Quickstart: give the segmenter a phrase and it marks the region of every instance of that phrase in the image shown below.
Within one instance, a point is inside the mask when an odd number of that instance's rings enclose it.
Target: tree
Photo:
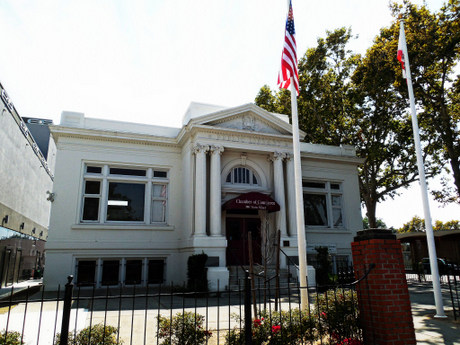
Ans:
[[[404,103],[394,90],[394,76],[393,65],[381,62],[391,58],[387,55],[377,54],[378,47],[371,51],[372,55],[363,58],[347,50],[347,45],[352,38],[351,31],[344,28],[328,33],[326,39],[318,39],[317,48],[309,48],[299,64],[300,94],[298,99],[299,115],[299,125],[307,134],[305,140],[313,143],[339,145],[344,144],[355,145],[358,157],[364,158],[364,163],[359,169],[359,179],[361,198],[365,204],[370,228],[377,228],[376,207],[378,202],[395,195],[398,188],[407,186],[417,178],[409,118],[394,103]],[[286,100],[289,96],[284,90],[273,94],[266,86],[261,89],[256,100],[257,105],[263,106],[263,100],[271,100],[265,104],[267,110],[290,114]]]
[[[387,225],[386,224],[381,218],[377,218],[376,221],[377,227],[375,228],[383,229],[387,229]],[[369,221],[367,217],[364,217],[363,220],[363,229],[369,229]]]
[[[416,164],[416,158],[410,117],[406,114],[407,101],[394,87],[396,76],[394,70],[396,48],[393,44],[394,39],[382,34],[374,40],[374,44],[360,61],[352,76],[355,95],[355,105],[360,111],[355,113],[355,120],[357,131],[353,144],[357,147],[357,154],[364,159],[364,163],[359,169],[361,198],[366,207],[370,227],[377,227],[375,215],[378,202],[396,196],[401,188],[406,188],[413,182],[419,179]],[[438,163],[429,155],[429,151],[424,151],[427,176],[431,176],[439,172]],[[426,142],[431,142],[431,138],[420,133]]]
[[[441,230],[460,230],[460,221],[458,220],[451,220],[444,223],[441,221],[436,221],[435,224],[436,225],[432,228],[436,231]]]
[[[403,5],[392,4],[391,9],[395,18],[401,16],[405,21],[406,37],[411,68],[415,98],[418,102],[420,125],[433,140],[431,150],[438,155],[438,159],[445,169],[453,178],[453,186],[448,179],[443,179],[443,190],[432,192],[437,200],[445,203],[450,202],[460,202],[460,129],[458,125],[460,118],[460,77],[455,69],[460,57],[460,2],[456,0],[450,0],[436,13],[432,13],[424,6],[416,6],[405,0]],[[407,94],[406,83],[399,77],[395,84],[403,95]],[[394,23],[390,28],[382,30],[381,35],[395,34],[398,23]],[[397,37],[393,39],[395,45]]]
[[[408,222],[403,224],[403,226],[397,230],[398,233],[417,232],[425,232],[425,224],[424,219],[421,218],[417,216],[415,216]]]
[[[397,233],[418,232],[425,232],[426,230],[425,224],[425,220],[415,215],[410,221],[404,224],[401,228],[397,229]],[[451,220],[444,223],[443,221],[436,220],[433,229],[434,231],[447,230],[460,230],[460,221],[456,220]]]
[[[359,179],[361,198],[365,205],[370,227],[377,228],[376,209],[379,202],[397,195],[401,188],[406,188],[413,182],[419,179],[416,163],[411,122],[408,110],[409,105],[406,86],[396,56],[399,34],[399,21],[395,20],[390,27],[381,29],[380,33],[364,57],[354,54],[346,48],[352,36],[350,31],[343,28],[327,33],[326,39],[318,39],[317,47],[309,49],[299,63],[300,94],[298,99],[299,115],[299,126],[307,133],[306,142],[337,145],[350,144],[356,147],[358,156],[365,160],[359,168]],[[453,82],[453,69],[459,57],[460,51],[458,42],[460,38],[458,0],[451,0],[437,13],[431,14],[425,6],[418,7],[406,1],[400,6],[392,3],[391,7],[394,17],[401,15],[406,21],[406,34],[419,114],[426,176],[430,177],[438,174],[448,161],[453,172],[457,194],[449,193],[448,187],[436,193],[437,198],[446,201],[458,200],[460,188],[460,169],[459,165],[460,141],[458,122],[460,115],[459,77]],[[272,96],[267,110],[290,114],[289,94],[284,90],[274,93],[267,86],[263,90],[264,97]],[[263,105],[263,97],[257,97],[256,104]]]

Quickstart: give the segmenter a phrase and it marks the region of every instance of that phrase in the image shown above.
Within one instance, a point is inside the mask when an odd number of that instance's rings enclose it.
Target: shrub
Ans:
[[[68,345],[111,345],[124,344],[121,340],[117,342],[118,328],[109,325],[97,324],[90,327],[89,326],[85,328],[80,331],[74,336],[74,332],[69,332],[68,339]],[[55,345],[60,345],[60,332],[56,336]]]
[[[21,341],[21,334],[18,332],[14,331],[10,331],[6,332],[4,329],[0,334],[0,345],[22,345],[25,343]]]
[[[204,292],[208,291],[207,271],[206,267],[206,262],[208,257],[206,253],[199,254],[193,255],[188,258],[187,267],[187,275],[188,277],[187,286],[189,290],[196,291]]]
[[[319,294],[315,305],[310,312],[317,314],[301,313],[298,308],[290,311],[274,312],[270,315],[263,311],[260,317],[252,320],[252,339],[254,345],[269,345],[318,343],[334,345],[363,345],[360,340],[362,332],[359,326],[356,293],[351,290],[330,290],[323,294]],[[245,329],[234,328],[226,336],[226,345],[244,345]],[[241,321],[238,316],[232,316],[237,322]]]
[[[328,247],[316,247],[315,249],[317,252],[317,265],[315,275],[316,273],[316,281],[318,286],[324,286],[332,284],[333,280],[331,276],[332,268],[332,263],[331,258]]]
[[[204,316],[190,312],[183,312],[175,315],[172,319],[161,316],[158,317],[158,338],[161,340],[160,345],[194,345],[205,344],[208,338],[212,336],[211,332],[203,328]]]
[[[339,345],[363,345],[363,342],[357,339],[351,338],[345,338],[339,343],[336,344]]]
[[[262,312],[259,318],[252,319],[252,337],[253,345],[270,345],[293,344],[303,344],[308,342],[312,342],[317,339],[317,333],[315,327],[315,319],[313,315],[306,313],[302,313],[297,309],[289,311],[273,312],[270,316],[267,312]],[[245,337],[245,329],[234,328],[227,334],[225,339],[227,345],[243,345]]]
[[[347,344],[344,339],[354,340],[354,338],[361,336],[361,328],[359,324],[359,316],[356,292],[352,290],[329,290],[323,294],[319,295],[316,305],[316,309],[318,312],[318,331],[322,334],[330,334],[334,340],[331,344]]]

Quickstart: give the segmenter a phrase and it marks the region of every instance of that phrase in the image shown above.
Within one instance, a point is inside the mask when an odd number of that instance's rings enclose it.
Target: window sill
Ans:
[[[170,225],[140,224],[112,224],[90,223],[82,223],[80,224],[75,224],[71,226],[71,230],[140,230],[169,231],[173,231],[175,226]]]

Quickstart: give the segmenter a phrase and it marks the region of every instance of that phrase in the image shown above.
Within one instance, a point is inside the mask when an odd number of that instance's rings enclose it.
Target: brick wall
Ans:
[[[357,289],[365,344],[382,344],[401,345],[416,344],[410,301],[406,279],[403,258],[400,243],[389,230],[369,230],[360,232],[352,244],[353,259],[356,277],[362,277],[372,263],[376,265],[367,278],[358,284]]]

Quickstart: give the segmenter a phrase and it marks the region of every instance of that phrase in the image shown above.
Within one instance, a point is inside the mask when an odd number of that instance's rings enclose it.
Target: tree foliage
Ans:
[[[408,222],[403,224],[404,225],[400,228],[396,231],[400,233],[415,232],[425,232],[426,230],[425,223],[425,219],[415,216]],[[433,226],[433,231],[448,230],[460,230],[460,220],[452,220],[445,222],[439,221],[441,220],[436,220]]]
[[[377,227],[375,228],[382,229],[388,229],[388,228],[385,222],[380,218],[376,218],[376,223]],[[369,229],[369,221],[367,217],[364,217],[363,220],[363,229]]]
[[[343,28],[328,33],[327,39],[318,39],[317,47],[308,49],[299,64],[299,75],[301,88],[298,100],[299,116],[299,125],[307,134],[306,141],[318,144],[340,145],[345,144],[356,146],[358,156],[364,159],[364,163],[359,169],[359,179],[361,198],[365,204],[370,227],[377,228],[376,211],[377,202],[388,196],[393,196],[398,188],[408,184],[416,179],[416,170],[413,161],[413,146],[411,138],[410,121],[393,103],[399,101],[393,89],[394,75],[392,68],[381,69],[385,66],[381,60],[389,57],[378,55],[364,58],[349,51],[347,46],[352,37],[350,30]],[[270,100],[266,109],[283,113],[290,113],[290,109],[285,106],[289,103],[289,94],[283,90],[273,95],[274,99],[268,97],[268,89],[263,87],[256,100],[257,104],[262,106],[261,99]],[[374,78],[376,71],[381,74],[383,78]]]
[[[377,227],[376,210],[378,202],[395,196],[401,188],[405,188],[418,179],[411,121],[408,111],[409,104],[407,90],[396,55],[399,35],[399,20],[394,20],[389,27],[382,29],[364,56],[356,55],[346,47],[352,38],[351,30],[343,28],[327,33],[327,37],[318,39],[317,46],[308,50],[299,62],[300,94],[298,98],[299,127],[307,133],[305,140],[312,143],[336,145],[348,144],[356,147],[358,156],[365,160],[359,168],[359,179],[361,198],[366,207],[369,226],[373,228]],[[452,81],[452,73],[459,56],[458,0],[452,0],[437,13],[433,14],[424,6],[417,7],[406,1],[400,6],[393,3],[390,7],[395,18],[400,15],[405,19],[409,55],[420,115],[421,137],[424,146],[425,171],[428,177],[438,174],[448,160],[459,170],[458,155],[460,140],[458,131],[459,103],[459,80]],[[290,95],[285,89],[274,93],[265,85],[256,97],[256,103],[269,111],[290,114]],[[438,198],[446,200],[450,197],[445,190],[438,193]]]
[[[415,98],[418,102],[420,123],[428,135],[433,138],[431,150],[439,156],[440,161],[453,178],[454,188],[445,180],[443,189],[433,193],[438,200],[444,202],[460,202],[460,132],[459,128],[460,108],[460,77],[455,69],[460,57],[460,2],[456,0],[450,0],[436,13],[432,13],[424,6],[418,7],[406,1],[401,5],[392,4],[392,12],[395,17],[402,17],[405,21],[406,37],[411,68]],[[397,82],[401,94],[407,94],[407,88],[400,78]]]

